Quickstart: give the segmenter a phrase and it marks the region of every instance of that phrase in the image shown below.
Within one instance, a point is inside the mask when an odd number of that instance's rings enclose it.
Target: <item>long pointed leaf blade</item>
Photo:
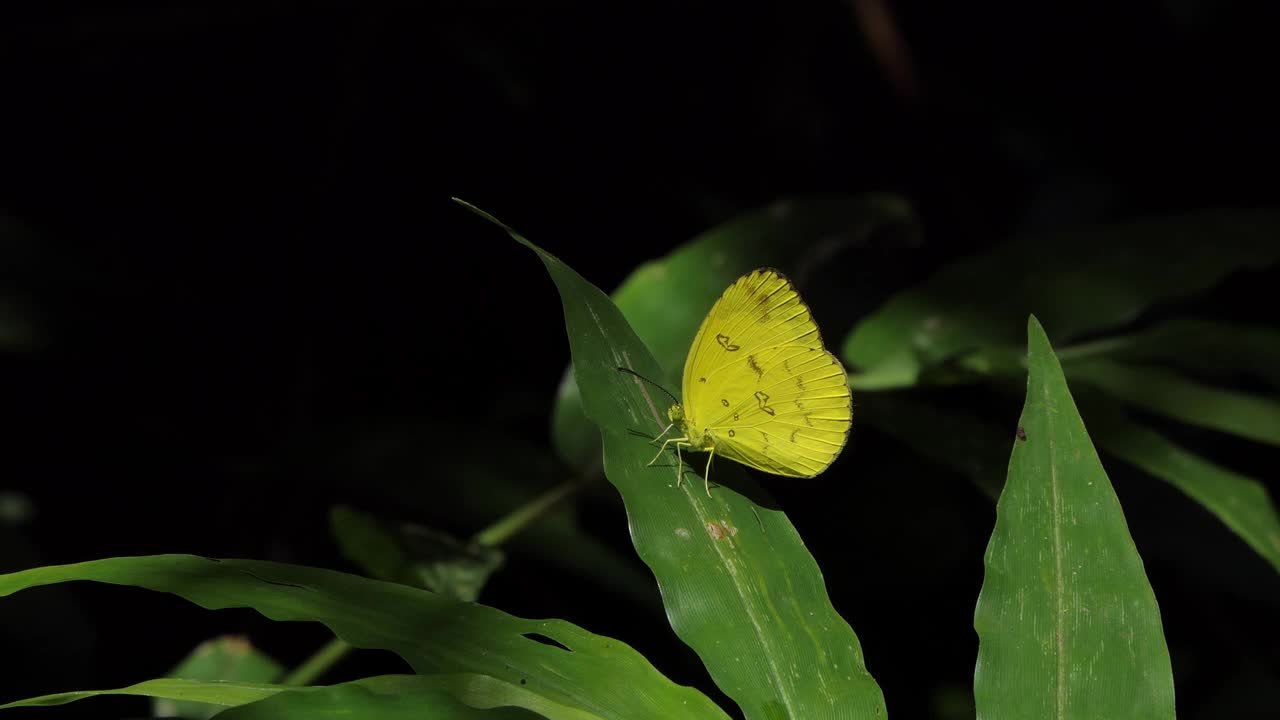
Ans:
[[[1086,431],[1044,330],[1034,318],[1029,321],[1028,385],[1026,402],[1020,422],[1026,439],[1015,440],[1006,485],[997,505],[997,520],[985,557],[986,573],[974,620],[980,643],[975,679],[975,697],[978,720],[1095,720],[1099,718],[1170,720],[1175,717],[1172,671],[1155,598],[1118,501]]]
[[[575,371],[586,414],[602,429],[606,475],[622,494],[636,551],[657,577],[673,630],[700,656],[717,685],[741,707],[748,720],[804,719],[809,720],[884,718],[883,695],[865,667],[858,638],[831,605],[819,568],[788,519],[729,461],[712,467],[717,486],[709,499],[696,482],[676,489],[671,466],[646,467],[654,451],[641,432],[656,436],[665,422],[663,398],[616,368],[622,366],[654,378],[659,366],[607,295],[551,255],[504,226],[514,239],[537,253],[561,294]]]
[[[174,678],[159,678],[116,689],[66,692],[23,699],[0,705],[0,710],[23,707],[44,707],[61,705],[94,697],[113,695],[127,695],[204,704],[223,708],[236,706],[267,698],[279,692],[282,686],[268,683],[254,683],[239,681],[215,681]]]
[[[1203,506],[1280,572],[1280,515],[1262,483],[1256,479],[1233,472],[1179,446],[1155,431],[1128,418],[1119,409],[1095,397],[1085,408],[1100,446],[1104,451],[1173,485]]]
[[[1123,325],[1157,303],[1194,294],[1214,286],[1232,272],[1269,266],[1280,260],[1280,245],[1273,241],[1280,228],[1280,212],[1235,210],[1199,212],[1064,234],[1035,243],[1010,242],[984,255],[955,263],[919,285],[899,293],[863,321],[849,334],[840,356],[852,365],[851,383],[855,388],[882,389],[915,385],[925,371],[939,363],[977,350],[1019,346],[1023,321],[1029,312],[1043,318],[1058,341]],[[1163,262],[1151,263],[1150,257],[1161,257]]]
[[[87,580],[173,593],[210,610],[247,606],[276,621],[319,621],[354,647],[388,649],[403,657],[418,673],[475,673],[520,686],[552,702],[591,713],[602,719],[625,720],[639,716],[698,719],[724,717],[720,710],[700,692],[671,683],[629,645],[591,633],[563,620],[525,620],[482,605],[453,601],[420,589],[321,569],[263,561],[219,560],[186,555],[155,556],[107,559],[76,564],[35,568],[0,576],[0,598],[29,587],[76,580]]]
[[[1097,340],[1059,351],[1059,356],[1066,363],[1096,357],[1107,357],[1126,362],[1167,365],[1215,375],[1244,373],[1280,389],[1280,330],[1270,327],[1237,324],[1198,318],[1176,318],[1139,332]]]
[[[158,700],[206,704],[223,710],[217,717],[232,720],[305,718],[309,719],[328,717],[389,719],[403,717],[415,720],[532,720],[538,716],[558,720],[595,720],[596,716],[549,703],[517,686],[511,686],[489,677],[476,675],[388,675],[371,677],[331,686],[307,687],[234,681],[217,681],[167,678],[153,679],[122,688],[53,694],[0,705],[0,709],[56,706],[93,697],[116,695],[148,697]],[[534,707],[541,713],[536,715],[519,707]]]
[[[379,720],[538,720],[541,716],[525,710],[506,708],[488,710],[472,708],[460,702],[444,691],[432,688],[409,687],[392,694],[378,694],[355,682],[327,687],[286,691],[260,701],[226,710],[214,717],[223,720],[350,720],[354,718],[375,718]]]
[[[1126,403],[1194,425],[1233,434],[1269,445],[1280,445],[1280,402],[1266,397],[1212,387],[1188,379],[1177,373],[1163,368],[1136,366],[1099,358],[1071,365],[1069,371],[1072,378],[1089,384]]]

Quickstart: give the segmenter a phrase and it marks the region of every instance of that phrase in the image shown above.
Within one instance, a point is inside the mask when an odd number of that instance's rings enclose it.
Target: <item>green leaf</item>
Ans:
[[[333,535],[345,557],[358,565],[374,578],[421,587],[457,600],[474,601],[489,578],[502,564],[503,554],[495,549],[461,541],[445,533],[421,525],[405,524],[395,528],[389,527],[370,514],[342,505],[331,508],[330,522]]]
[[[1237,270],[1262,268],[1280,260],[1280,212],[1217,211],[1136,222],[1105,229],[1066,234],[1043,241],[1009,243],[985,255],[953,264],[923,283],[898,294],[857,326],[844,345],[842,356],[852,367],[851,386],[857,389],[880,390],[917,384],[924,372],[954,357],[991,347],[1018,347],[1024,318],[1034,312],[1062,340],[1127,324],[1156,303],[1202,292]]]
[[[329,508],[330,531],[342,555],[357,566],[369,577],[390,582],[405,582],[410,574],[407,568],[409,562],[403,549],[390,532],[384,528],[373,516],[345,505],[337,505]]]
[[[1020,422],[1026,438],[1014,441],[1006,485],[997,505],[997,518],[985,558],[986,574],[973,621],[980,641],[974,688],[978,719],[1172,719],[1175,715],[1172,671],[1155,597],[1128,529],[1118,500],[1086,432],[1049,341],[1035,317],[1029,321],[1027,399]]]
[[[387,695],[424,690],[443,691],[468,707],[487,710],[502,709],[502,714],[480,716],[485,720],[492,718],[527,718],[528,714],[519,708],[527,709],[551,720],[593,720],[600,716],[559,704],[528,690],[526,686],[508,683],[487,675],[464,674],[440,674],[427,676],[393,675],[366,678],[353,683],[377,693]]]
[[[1167,365],[1210,374],[1243,373],[1264,381],[1274,387],[1280,387],[1280,332],[1274,328],[1233,324],[1210,320],[1188,318],[1171,320],[1140,332],[1107,338],[1066,348],[1058,353],[1068,372],[1072,363],[1096,357],[1103,357],[1130,362]]]
[[[454,601],[419,589],[326,570],[263,561],[217,560],[185,555],[164,555],[132,558],[115,558],[68,565],[37,568],[0,576],[0,598],[29,587],[74,580],[88,580],[174,593],[208,609],[249,607],[274,620],[321,621],[341,639],[356,647],[387,649],[400,655],[419,673],[475,673],[520,686],[546,700],[610,720],[636,717],[695,718],[723,717],[717,707],[697,691],[673,684],[624,642],[595,635],[562,620],[524,620],[481,605]]]
[[[1172,371],[1156,367],[1133,366],[1103,359],[1071,364],[1069,373],[1074,382],[1086,383],[1126,403],[1194,425],[1233,434],[1267,444],[1280,445],[1280,402],[1249,394],[1209,387],[1187,379]]]
[[[614,304],[665,371],[649,377],[655,381],[676,386],[692,340],[707,311],[724,290],[742,274],[766,264],[790,272],[799,282],[844,245],[864,243],[869,236],[891,227],[908,236],[915,234],[915,219],[905,200],[893,195],[873,194],[861,196],[827,196],[781,201],[708,230],[665,257],[639,266],[613,293]],[[571,372],[562,381],[552,419],[553,439],[559,455],[576,468],[590,469],[599,463],[599,437],[581,410],[580,395]]]
[[[858,638],[831,606],[819,568],[786,516],[732,462],[717,463],[712,498],[695,481],[676,488],[674,467],[647,465],[655,452],[644,436],[655,436],[665,423],[663,399],[618,366],[656,378],[660,366],[607,296],[554,257],[507,228],[513,238],[538,254],[561,294],[575,371],[586,414],[601,428],[606,475],[623,496],[636,551],[657,577],[673,630],[700,656],[718,686],[739,705],[749,720],[885,717],[882,693],[865,668]],[[471,208],[499,225],[491,216]]]
[[[279,679],[283,670],[282,666],[272,658],[252,646],[248,639],[242,636],[223,636],[201,643],[167,675],[171,678],[208,681],[256,683],[271,683]],[[197,702],[158,698],[153,704],[153,714],[160,717],[175,717],[203,719],[211,717],[220,710],[219,706]]]
[[[462,532],[476,532],[539,501],[574,475],[545,449],[517,436],[494,429],[481,433],[453,424],[433,422],[411,423],[390,422],[343,429],[338,436],[323,439],[306,454],[319,459],[309,470],[315,474],[331,473],[330,483],[358,484],[360,496],[383,500],[382,504],[435,527],[450,527]],[[502,543],[507,555],[522,555],[589,580],[656,614],[662,611],[650,576],[631,553],[619,551],[581,526],[575,506],[565,501]],[[436,477],[439,482],[414,482],[421,477]]]
[[[602,459],[598,433],[583,410],[581,396],[571,367],[568,367],[561,380],[552,412],[551,425],[552,442],[557,455],[567,464],[585,475],[599,477]]]
[[[1177,487],[1213,514],[1280,572],[1280,517],[1264,486],[1257,480],[1223,468],[1173,443],[1158,433],[1127,418],[1120,409],[1100,398],[1091,398],[1084,408],[1099,445],[1104,451]]]
[[[98,696],[119,695],[150,697],[158,701],[191,704],[214,708],[218,718],[229,720],[343,717],[410,718],[417,720],[531,720],[539,716],[559,720],[592,720],[596,716],[546,701],[523,688],[478,674],[444,674],[427,676],[393,675],[372,677],[332,686],[305,688],[240,681],[215,681],[165,678],[146,681],[125,688],[55,694],[23,700],[0,707],[5,708],[55,706]],[[539,714],[529,712],[519,707],[534,707]]]
[[[162,678],[145,681],[123,688],[104,690],[66,692],[25,699],[1,705],[0,709],[56,706],[94,697],[114,695],[140,696],[220,708],[232,707],[266,698],[280,691],[284,686],[243,681],[217,681],[177,678]]]
[[[219,720],[312,720],[364,718],[376,718],[380,720],[536,720],[539,716],[527,711],[508,708],[485,710],[469,707],[455,699],[447,692],[430,688],[407,688],[393,694],[378,694],[359,684],[350,683],[322,688],[287,691],[254,703],[227,710],[216,716]]]

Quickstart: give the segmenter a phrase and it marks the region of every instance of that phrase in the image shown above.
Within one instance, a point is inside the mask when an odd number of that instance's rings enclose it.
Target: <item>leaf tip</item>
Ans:
[[[480,217],[502,228],[509,233],[514,234],[514,231],[507,225],[490,213],[467,201],[455,196],[450,198],[458,204]]]
[[[1027,332],[1028,355],[1045,351],[1052,352],[1052,348],[1044,328],[1034,314],[1028,315]]]

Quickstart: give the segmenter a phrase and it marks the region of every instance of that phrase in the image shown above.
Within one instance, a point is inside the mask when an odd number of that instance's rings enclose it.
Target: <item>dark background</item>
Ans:
[[[660,4],[492,2],[30,4],[0,11],[0,317],[11,339],[0,351],[4,444],[0,488],[30,504],[0,532],[3,569],[120,555],[180,552],[272,559],[350,569],[328,536],[327,508],[339,501],[413,521],[396,491],[365,485],[353,460],[370,436],[444,423],[500,453],[507,438],[546,448],[548,411],[568,354],[554,289],[533,256],[448,200],[455,194],[492,211],[605,289],[709,226],[787,195],[891,190],[908,198],[922,220],[923,245],[867,253],[855,294],[866,307],[950,261],[1012,238],[1175,211],[1275,205],[1280,116],[1274,104],[1277,12],[1257,4],[1183,0],[1117,3],[893,3],[848,2]],[[824,571],[836,605],[857,631],[895,717],[921,717],[969,691],[976,649],[971,620],[993,508],[975,489],[872,433],[856,434],[853,450],[871,483],[844,489],[777,489]],[[1276,577],[1260,558],[1166,485],[1112,474],[1163,608],[1183,717],[1250,717],[1276,707]],[[248,612],[209,613],[146,591],[78,585],[5,599],[0,619],[16,669],[4,680],[1,700],[68,689],[120,686],[163,673],[201,639],[241,631],[282,661],[297,663],[326,638],[316,627],[271,624]],[[622,602],[590,581],[514,556],[481,599],[518,615],[562,617],[632,643],[674,679],[707,688],[705,673],[652,609]],[[1203,301],[1219,314],[1269,322],[1275,274],[1246,278]],[[451,478],[421,470],[455,449],[424,432],[404,466],[381,469],[417,498]],[[624,519],[607,489],[582,500],[589,530],[628,553]],[[331,679],[402,669],[395,659],[368,653],[348,660]],[[136,700],[67,707],[87,717],[139,711]],[[1224,440],[1217,451],[1264,468],[1272,455]]]

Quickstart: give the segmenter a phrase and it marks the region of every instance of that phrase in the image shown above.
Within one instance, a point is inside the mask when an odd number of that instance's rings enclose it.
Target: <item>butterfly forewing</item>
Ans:
[[[712,308],[699,330],[687,359],[683,381],[686,402],[690,402],[690,393],[699,394],[698,386],[708,381],[708,374],[733,369],[733,363],[762,348],[792,343],[820,345],[817,328],[805,306],[789,281],[774,270],[760,269],[744,275],[728,288]]]
[[[772,270],[757,270],[740,278],[713,307],[698,334],[685,369],[685,407],[692,425],[710,430],[715,439],[716,453],[771,473],[808,478],[825,470],[844,447],[851,421],[851,401],[845,373],[838,360],[822,347],[820,336],[808,310],[788,280]]]

